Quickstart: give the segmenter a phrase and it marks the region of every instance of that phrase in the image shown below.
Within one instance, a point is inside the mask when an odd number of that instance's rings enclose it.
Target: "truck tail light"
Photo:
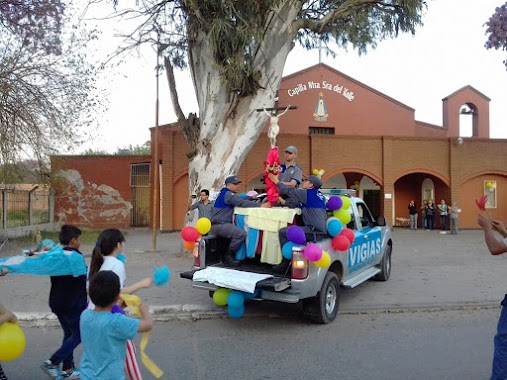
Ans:
[[[194,262],[193,266],[199,268],[200,268],[200,257],[199,253],[200,239],[199,239],[194,243],[194,247],[192,251]]]
[[[308,278],[308,270],[309,264],[306,258],[303,253],[303,247],[293,247],[292,266],[292,279],[298,279],[300,280]]]

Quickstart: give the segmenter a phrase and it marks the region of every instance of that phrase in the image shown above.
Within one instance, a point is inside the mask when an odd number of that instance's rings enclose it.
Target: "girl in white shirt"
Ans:
[[[111,228],[101,232],[94,248],[88,274],[88,280],[96,273],[103,270],[110,270],[117,274],[120,280],[121,293],[126,294],[132,294],[143,288],[149,288],[153,283],[153,279],[149,277],[135,283],[125,288],[126,274],[124,262],[117,257],[123,252],[125,240],[124,235],[117,229]],[[136,359],[136,352],[134,342],[129,340],[127,344],[126,370],[131,380],[143,380]],[[112,312],[122,312],[121,308],[115,306]],[[94,309],[95,307],[90,300],[87,308]]]

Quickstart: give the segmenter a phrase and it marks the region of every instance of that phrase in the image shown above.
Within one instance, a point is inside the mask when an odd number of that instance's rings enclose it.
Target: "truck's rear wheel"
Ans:
[[[323,283],[321,289],[317,295],[318,296],[303,300],[303,314],[315,322],[325,324],[333,322],[336,317],[338,311],[340,296],[340,281],[338,275],[333,272],[327,272]]]

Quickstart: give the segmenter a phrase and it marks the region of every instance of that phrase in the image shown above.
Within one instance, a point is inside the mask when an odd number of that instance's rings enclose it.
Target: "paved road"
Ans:
[[[370,281],[356,288],[343,293],[340,314],[369,312],[477,308],[497,308],[507,289],[507,278],[505,274],[507,255],[494,257],[487,252],[480,229],[463,231],[458,235],[442,235],[435,231],[394,229],[393,267],[391,279],[386,283]],[[226,315],[226,310],[213,304],[206,291],[191,288],[190,281],[179,278],[179,273],[191,269],[192,258],[179,255],[181,245],[178,232],[158,234],[158,252],[151,252],[151,232],[147,230],[130,230],[127,236],[127,263],[128,283],[151,275],[154,266],[168,265],[172,273],[169,286],[144,290],[139,293],[143,300],[155,309],[159,319],[190,318],[210,318]],[[10,275],[0,278],[0,301],[25,319],[30,320],[52,317],[47,304],[49,288],[49,279],[44,277]],[[294,311],[294,307],[263,302],[262,305],[254,304],[248,307],[245,316],[272,313],[276,314],[285,310]],[[20,246],[6,245],[0,253],[4,256],[19,253]],[[82,252],[91,253],[92,246],[83,246]]]
[[[454,311],[377,314],[342,315],[332,324],[323,326],[308,323],[295,316],[264,318],[199,320],[191,323],[176,321],[155,324],[146,353],[167,373],[162,379],[186,379],[207,380],[230,379],[278,379],[417,380],[439,379],[452,380],[488,380],[492,355],[492,340],[498,315],[496,310]],[[11,380],[45,379],[37,365],[50,354],[48,350],[60,340],[61,332],[56,328],[24,328],[29,344],[21,360],[6,363],[4,367]],[[142,367],[146,380],[154,378]],[[77,359],[81,354],[81,345],[76,352]]]

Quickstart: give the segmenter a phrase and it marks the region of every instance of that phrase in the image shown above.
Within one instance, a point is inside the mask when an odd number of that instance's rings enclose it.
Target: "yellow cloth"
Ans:
[[[149,340],[150,334],[149,332],[144,332],[140,345],[141,355],[141,360],[145,367],[158,379],[162,377],[164,373],[145,353],[146,348]],[[120,294],[120,297],[126,304],[130,309],[136,316],[141,317],[140,307],[141,303],[140,298],[134,295],[124,294]]]
[[[261,262],[276,265],[281,263],[282,259],[281,247],[279,243],[278,232],[281,228],[286,227],[288,223],[292,223],[295,216],[301,214],[300,208],[293,209],[285,208],[244,208],[236,207],[234,213],[247,216],[246,225],[250,228],[254,228],[263,231],[262,245]]]

